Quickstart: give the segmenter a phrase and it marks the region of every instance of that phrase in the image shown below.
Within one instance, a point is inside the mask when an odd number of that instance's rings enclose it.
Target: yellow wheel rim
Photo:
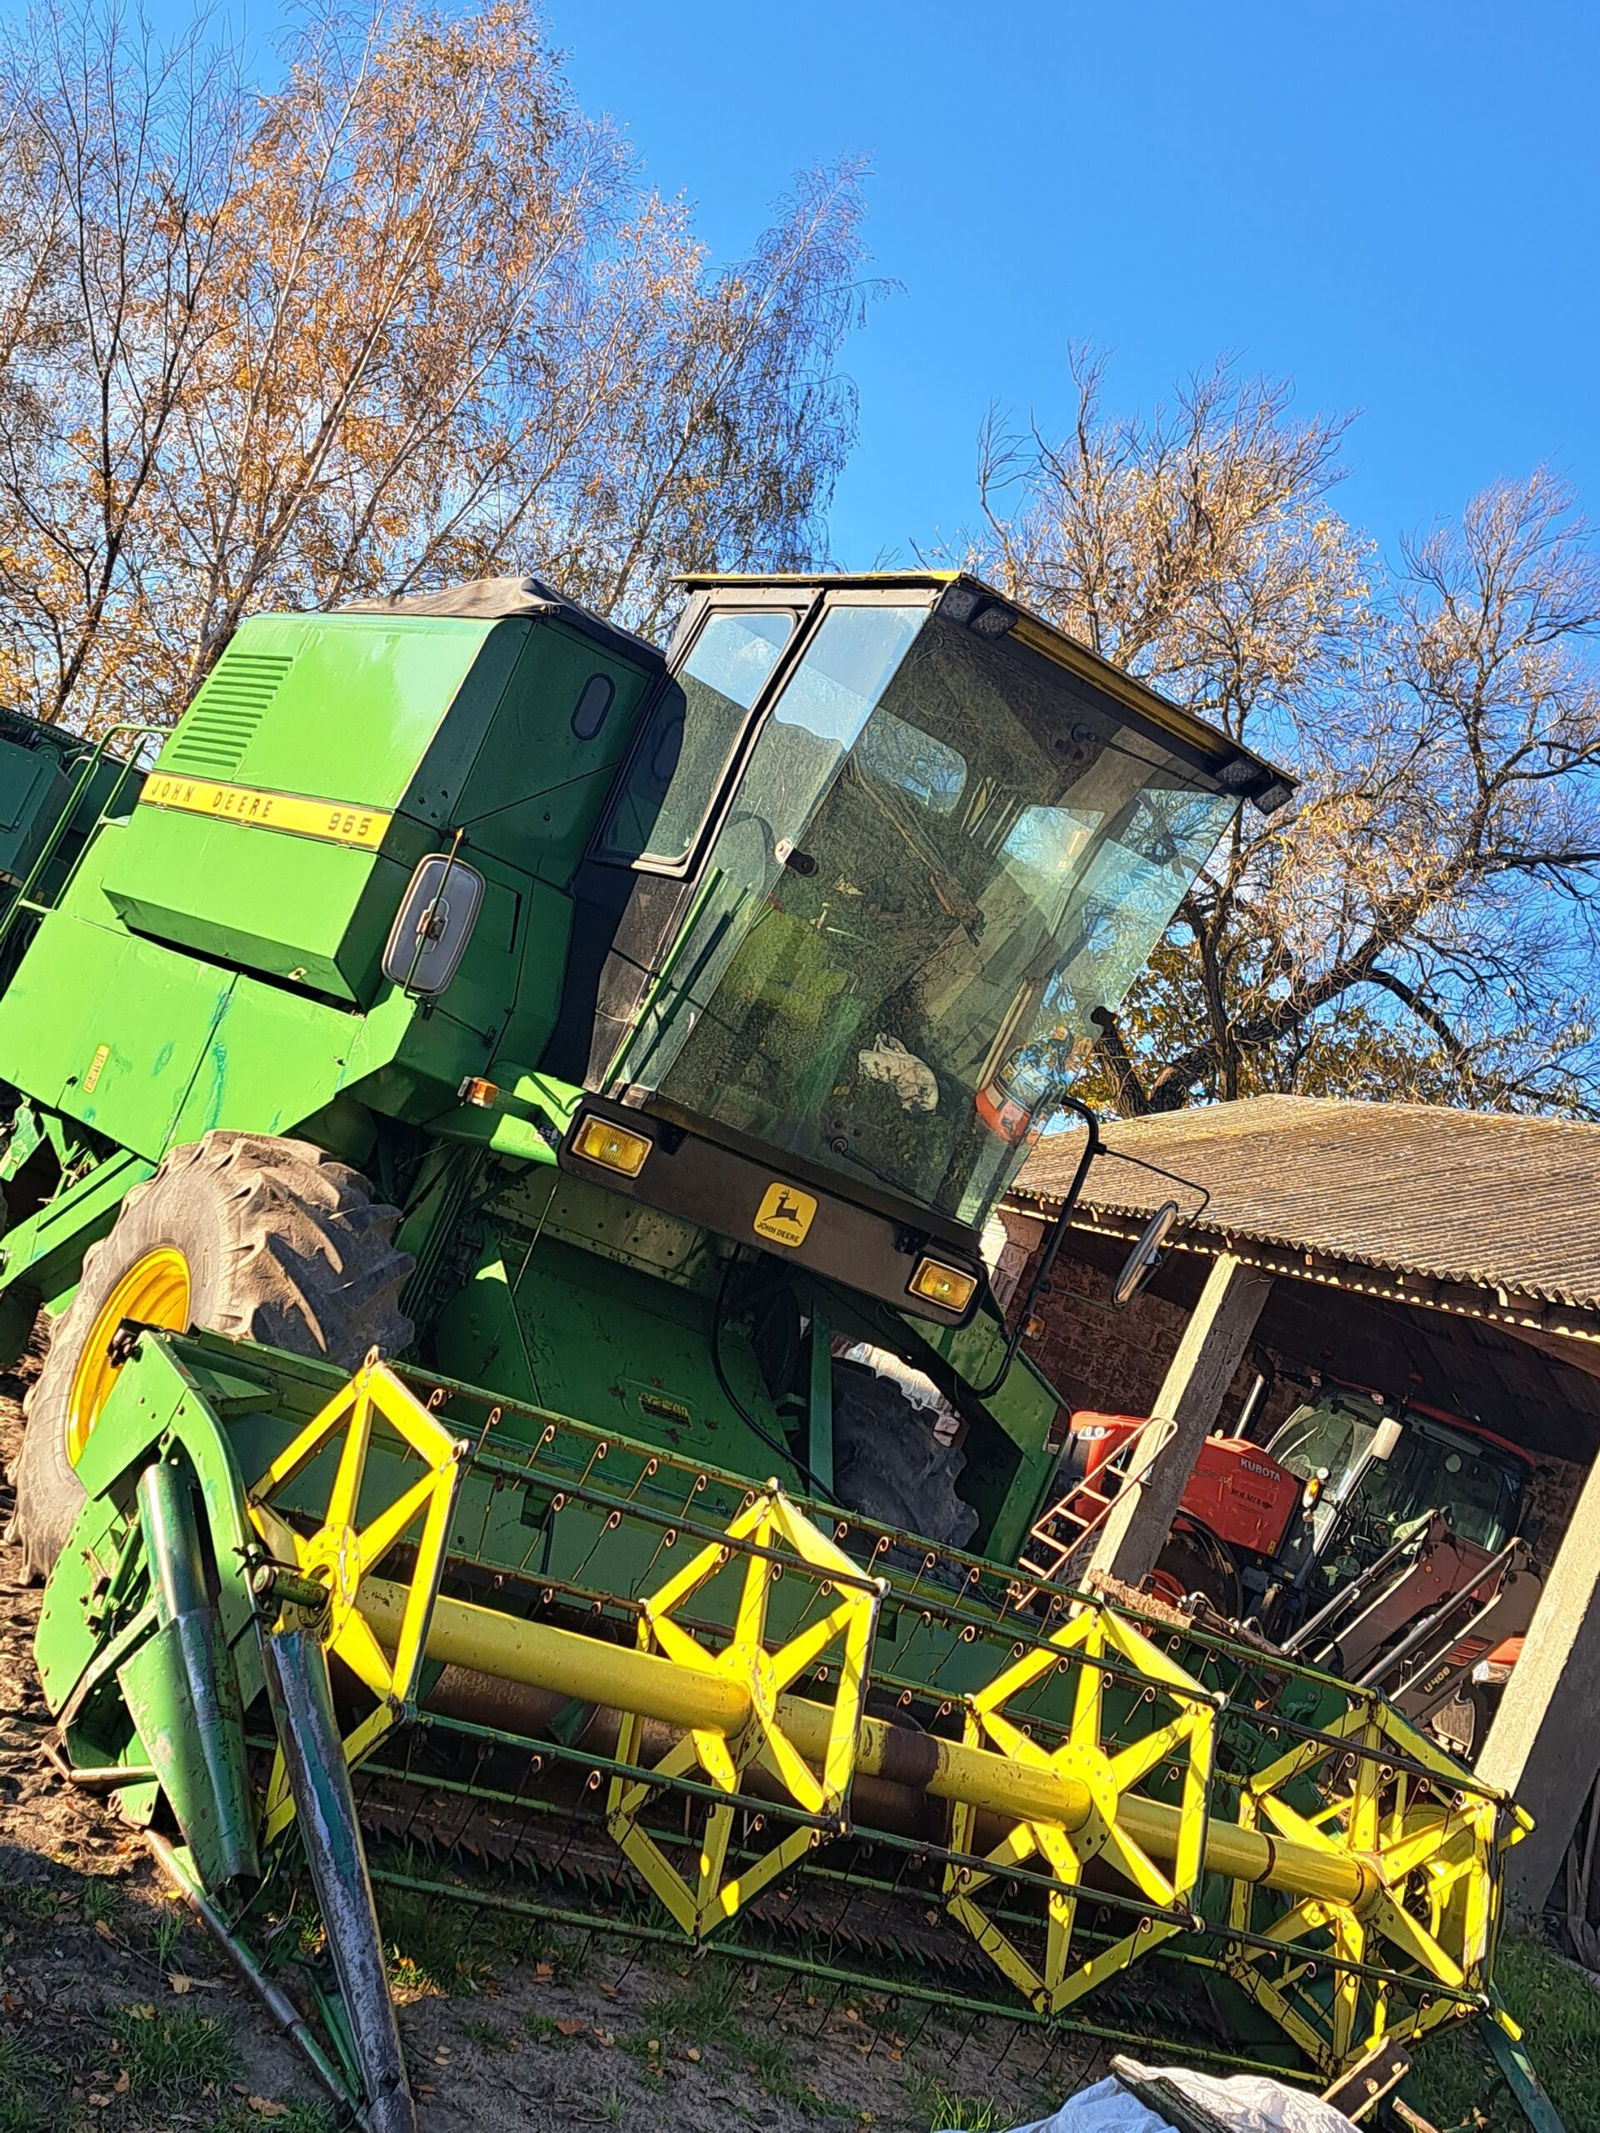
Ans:
[[[117,1367],[110,1357],[111,1343],[121,1322],[129,1319],[166,1330],[186,1331],[190,1319],[191,1287],[189,1268],[180,1250],[164,1246],[141,1257],[119,1279],[97,1315],[74,1368],[68,1401],[66,1446],[69,1462],[77,1464],[114,1384]]]

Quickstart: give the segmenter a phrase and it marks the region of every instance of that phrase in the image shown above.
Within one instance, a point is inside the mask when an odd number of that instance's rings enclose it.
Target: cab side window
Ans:
[[[690,854],[755,703],[795,627],[795,616],[786,612],[713,612],[700,630],[684,666],[663,692],[610,815],[598,855],[618,863],[670,868],[680,866]]]

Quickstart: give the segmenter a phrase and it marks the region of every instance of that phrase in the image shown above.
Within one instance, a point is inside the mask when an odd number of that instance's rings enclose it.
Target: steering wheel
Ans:
[[[1392,1546],[1397,1536],[1395,1531],[1368,1502],[1357,1506],[1345,1530],[1344,1545],[1347,1551],[1365,1561],[1374,1561]]]

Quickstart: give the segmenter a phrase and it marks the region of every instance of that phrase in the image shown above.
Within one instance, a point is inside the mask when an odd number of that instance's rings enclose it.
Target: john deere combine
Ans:
[[[1020,1580],[1011,1564],[1052,1485],[1057,1399],[1011,1343],[988,1291],[982,1230],[1077,1046],[1124,993],[1235,810],[1287,797],[1270,767],[966,575],[695,580],[667,658],[529,580],[243,627],[146,772],[121,737],[30,784],[20,774],[49,738],[17,721],[0,1066],[10,1090],[2,1321],[13,1358],[41,1304],[54,1320],[18,1472],[17,1538],[48,1586],[37,1652],[68,1771],[116,1796],[361,2124],[412,2124],[371,1890],[388,1877],[543,1917],[578,1917],[1028,2020],[1149,2033],[1185,2003],[1120,1977],[1147,1957],[1204,1973],[1234,2013],[1216,2048],[1322,2073],[1488,2005],[1501,1855],[1518,1818],[1374,1697],[1292,1664]]]

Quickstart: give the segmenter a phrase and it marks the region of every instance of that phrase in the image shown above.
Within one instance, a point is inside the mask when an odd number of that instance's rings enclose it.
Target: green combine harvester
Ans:
[[[13,716],[0,729],[0,1078],[8,1087],[0,1337],[14,1362],[42,1306],[54,1331],[29,1403],[14,1534],[46,1589],[37,1652],[67,1775],[116,1799],[358,2124],[386,2133],[414,2125],[372,1892],[387,1881],[540,1919],[576,1919],[997,2017],[1190,2042],[1325,2081],[1370,2051],[1489,2008],[1503,1852],[1522,1820],[1375,1697],[1268,1654],[1021,1579],[1014,1562],[1054,1483],[1059,1399],[1017,1350],[989,1290],[984,1226],[1103,1010],[1117,1006],[1235,811],[1289,795],[1270,766],[965,574],[693,579],[667,656],[527,579],[244,625],[161,748],[132,728],[91,748]],[[1204,2003],[1227,2010],[1225,2031],[1185,2029]]]

